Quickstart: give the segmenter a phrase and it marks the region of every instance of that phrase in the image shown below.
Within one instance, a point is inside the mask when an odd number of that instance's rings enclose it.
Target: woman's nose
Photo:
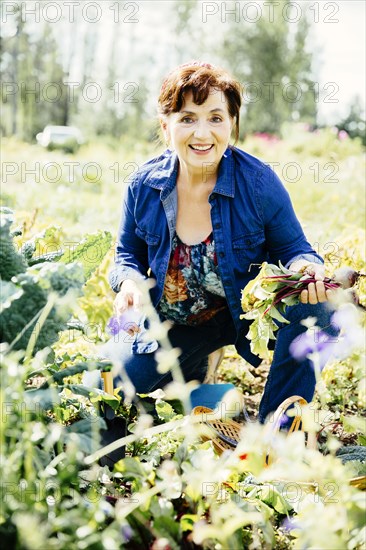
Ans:
[[[204,121],[198,121],[196,125],[195,126],[194,136],[200,139],[204,139],[204,138],[209,136],[210,134],[210,130],[208,124]]]

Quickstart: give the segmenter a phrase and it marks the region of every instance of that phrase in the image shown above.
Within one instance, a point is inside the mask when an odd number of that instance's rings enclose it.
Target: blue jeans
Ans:
[[[331,316],[334,311],[327,302],[314,305],[300,304],[288,308],[284,316],[290,323],[277,323],[279,328],[276,334],[277,338],[274,348],[274,355],[259,408],[259,420],[263,423],[268,415],[276,409],[287,398],[294,395],[298,395],[310,402],[314,394],[316,381],[314,369],[310,360],[296,361],[289,352],[289,345],[297,338],[301,338],[301,334],[307,330],[305,326],[299,323],[308,317],[317,317],[316,325],[323,331],[335,338],[339,333],[338,328],[331,324]],[[317,335],[314,331],[314,340]]]
[[[291,324],[279,323],[273,359],[259,409],[259,421],[264,422],[268,414],[273,411],[287,398],[293,395],[300,395],[310,402],[313,397],[316,383],[314,371],[308,359],[298,362],[293,359],[289,352],[290,343],[307,329],[299,321],[310,316],[317,318],[317,325],[330,335],[337,336],[337,329],[329,323],[332,311],[324,304],[311,305],[298,304],[287,309],[286,316]],[[226,345],[235,344],[236,332],[229,310],[219,313],[203,326],[193,326],[174,325],[167,334],[172,345],[182,350],[178,360],[186,381],[194,380],[203,381],[207,371],[207,358],[210,353]],[[156,363],[154,345],[138,344],[138,337],[130,337],[125,333],[119,333],[118,355],[128,376],[135,387],[137,393],[148,393],[163,387],[173,380],[170,373],[159,374]],[[114,380],[115,387],[121,385],[122,379],[118,374]],[[141,351],[149,350],[146,354]]]

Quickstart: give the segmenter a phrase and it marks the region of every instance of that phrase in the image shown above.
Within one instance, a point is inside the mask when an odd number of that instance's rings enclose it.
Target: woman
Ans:
[[[111,288],[117,293],[114,306],[117,314],[123,314],[128,309],[139,309],[142,297],[141,281],[148,278],[156,282],[150,293],[152,302],[161,319],[173,321],[168,334],[171,344],[181,350],[179,361],[185,379],[203,381],[207,370],[207,356],[225,345],[234,344],[239,354],[256,367],[261,361],[250,352],[249,342],[246,338],[249,322],[241,319],[240,293],[250,279],[256,277],[261,262],[282,263],[295,272],[306,266],[306,272],[315,274],[317,283],[301,294],[301,304],[288,308],[289,325],[281,326],[278,332],[273,362],[260,406],[259,417],[262,422],[287,397],[298,394],[311,401],[315,386],[314,373],[307,360],[296,364],[289,353],[289,345],[305,328],[299,321],[309,316],[317,317],[319,327],[329,326],[329,312],[322,304],[328,297],[323,284],[324,272],[323,260],[308,243],[296,217],[287,192],[273,171],[264,163],[230,144],[232,132],[238,140],[241,85],[223,70],[206,63],[192,62],[178,67],[169,74],[162,86],[158,102],[160,125],[169,148],[160,156],[145,163],[138,171],[126,192],[117,244],[115,266],[110,275]],[[170,373],[160,375],[156,369],[155,352],[157,344],[143,342],[141,328],[132,323],[129,332],[133,338],[120,343],[120,357],[137,392],[149,392],[166,385],[171,379]]]

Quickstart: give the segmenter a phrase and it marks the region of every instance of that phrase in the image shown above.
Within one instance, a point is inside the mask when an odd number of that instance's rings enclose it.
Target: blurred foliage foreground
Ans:
[[[126,399],[81,384],[81,372],[112,368],[108,363],[98,361],[98,344],[110,338],[105,327],[112,312],[113,294],[109,291],[106,277],[112,258],[112,232],[116,229],[119,213],[115,199],[121,195],[121,179],[110,176],[115,157],[124,159],[122,179],[127,179],[131,167],[125,164],[141,162],[148,148],[113,151],[102,145],[82,150],[74,157],[8,141],[4,150],[8,163],[41,155],[42,163],[74,161],[82,168],[75,180],[66,179],[54,183],[33,177],[22,182],[21,172],[8,176],[4,206],[17,207],[16,217],[9,208],[3,208],[0,235],[2,299],[1,306],[1,458],[2,480],[0,535],[5,548],[32,549],[84,549],[150,548],[156,550],[205,548],[210,549],[365,549],[365,498],[361,488],[350,484],[350,478],[365,476],[365,435],[366,383],[363,351],[357,348],[345,360],[329,363],[322,373],[313,403],[302,411],[304,426],[317,438],[317,450],[307,447],[303,431],[289,435],[275,434],[254,421],[268,367],[265,363],[255,370],[229,348],[218,373],[223,381],[232,381],[243,391],[251,419],[245,422],[238,447],[219,456],[210,441],[201,442],[201,430],[184,411],[183,405],[193,385],[183,385],[178,373],[168,396],[161,391],[135,402],[132,389],[126,388]],[[286,142],[253,136],[243,145],[247,151],[277,165],[310,240],[325,257],[329,273],[342,264],[364,271],[363,257],[364,243],[361,225],[363,206],[363,151],[359,141],[342,141],[330,130],[314,134],[289,128]],[[126,446],[126,456],[111,469],[99,465],[104,452],[99,437],[106,425],[101,411],[105,403],[128,423],[129,435],[119,443]],[[90,158],[101,165],[101,176],[97,182],[83,176],[82,165]],[[161,368],[171,368],[176,357],[173,350],[166,349],[161,357]],[[301,178],[295,183],[293,171],[297,165],[302,169]],[[156,326],[154,332],[164,339],[164,327]],[[363,286],[358,289],[364,303]]]

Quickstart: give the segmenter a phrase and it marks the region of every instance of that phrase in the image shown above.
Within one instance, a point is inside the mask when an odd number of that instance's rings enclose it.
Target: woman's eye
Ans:
[[[194,118],[190,117],[191,116],[186,116],[181,119],[182,124],[183,123],[186,124],[190,124],[194,123]],[[219,123],[222,122],[222,118],[219,116],[212,116],[210,120],[215,123]]]

